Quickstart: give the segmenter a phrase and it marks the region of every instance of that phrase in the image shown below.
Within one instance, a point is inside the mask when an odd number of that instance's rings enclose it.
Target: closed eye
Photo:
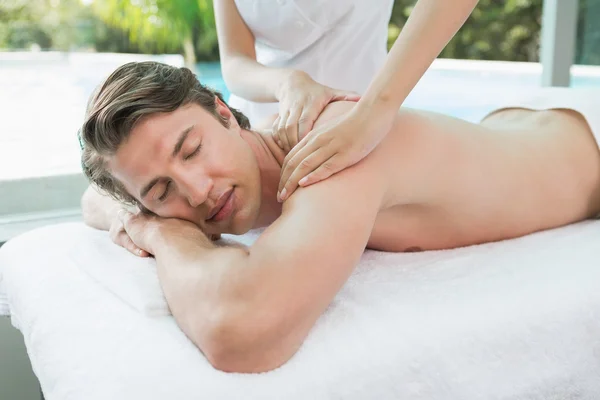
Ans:
[[[186,161],[192,158],[199,153],[199,152],[201,148],[201,143],[193,152],[185,156],[183,159]]]
[[[164,193],[157,199],[161,202],[164,201],[167,197],[170,191],[171,181],[167,182]]]

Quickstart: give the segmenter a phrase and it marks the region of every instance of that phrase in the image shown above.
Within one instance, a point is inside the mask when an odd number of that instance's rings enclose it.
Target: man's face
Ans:
[[[217,113],[230,120],[230,128],[223,126],[217,118],[196,104],[188,104],[171,113],[154,114],[137,123],[129,137],[120,147],[115,156],[109,159],[108,165],[112,174],[125,185],[126,190],[143,204],[149,210],[162,217],[183,219],[195,223],[207,234],[229,233],[242,234],[251,229],[258,216],[261,200],[260,173],[254,153],[241,135],[241,129],[230,111],[222,102],[217,101]]]

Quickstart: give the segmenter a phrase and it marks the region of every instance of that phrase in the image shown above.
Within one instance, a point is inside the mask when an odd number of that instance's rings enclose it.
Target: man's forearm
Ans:
[[[86,224],[97,229],[109,231],[111,223],[116,217],[118,211],[125,206],[106,195],[99,193],[91,184],[82,196],[81,204],[83,219]]]
[[[179,229],[166,229],[156,235],[152,251],[157,261],[159,280],[172,313],[182,330],[201,350],[215,368],[230,372],[264,372],[280,366],[294,354],[302,340],[290,340],[289,326],[282,327],[282,313],[287,305],[277,301],[280,286],[270,278],[272,270],[270,265],[257,265],[247,248],[230,246],[217,246],[196,228],[190,225]]]
[[[243,367],[241,360],[245,360],[254,367],[255,358],[253,354],[260,344],[258,336],[249,331],[242,332],[250,321],[254,299],[248,288],[252,287],[252,280],[248,265],[248,252],[241,247],[217,246],[197,229],[185,227],[177,232],[160,232],[154,241],[156,245],[152,249],[157,262],[159,280],[164,294],[172,313],[181,329],[201,350],[212,365],[219,369],[229,371],[250,371],[252,367]]]

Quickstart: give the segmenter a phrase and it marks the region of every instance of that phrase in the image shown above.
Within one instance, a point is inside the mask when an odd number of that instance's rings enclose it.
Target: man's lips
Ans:
[[[227,201],[230,197],[233,191],[233,187],[222,194],[217,201],[216,205],[210,211],[207,216],[206,220],[209,220],[215,217],[223,207]]]

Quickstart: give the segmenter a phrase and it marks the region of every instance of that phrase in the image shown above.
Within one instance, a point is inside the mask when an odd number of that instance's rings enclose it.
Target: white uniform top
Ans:
[[[265,66],[297,69],[307,73],[316,81],[329,87],[364,93],[373,77],[383,65],[387,52],[388,25],[394,0],[235,0],[239,13],[254,35],[257,61]],[[229,100],[229,104],[245,113],[253,125],[267,116],[278,113],[278,103],[257,103],[248,101],[232,94]]]

